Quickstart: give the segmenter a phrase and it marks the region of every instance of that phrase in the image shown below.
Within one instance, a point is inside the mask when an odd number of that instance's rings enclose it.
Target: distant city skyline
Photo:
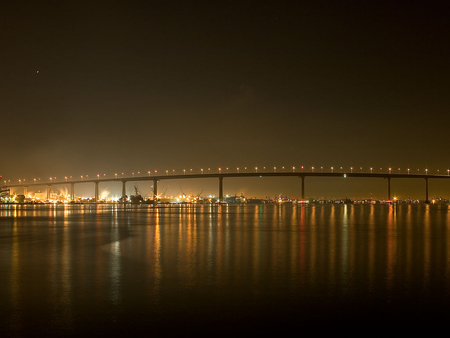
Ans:
[[[52,184],[52,191],[67,191],[70,182],[77,182],[77,196],[92,197],[94,193],[93,183],[87,183],[100,180],[99,194],[109,198],[121,196],[121,182],[126,179],[128,195],[132,194],[136,186],[145,197],[153,197],[152,177],[160,177],[158,195],[163,191],[165,196],[191,195],[218,196],[218,187],[217,178],[205,178],[189,179],[189,175],[203,177],[209,174],[246,173],[261,173],[261,177],[237,177],[224,179],[224,195],[243,195],[247,197],[266,197],[285,196],[296,199],[301,198],[301,184],[298,175],[313,173],[335,173],[338,177],[305,177],[306,198],[342,199],[340,198],[387,200],[387,182],[380,177],[360,178],[348,177],[340,174],[363,173],[376,175],[393,174],[395,178],[391,180],[391,198],[425,200],[425,185],[420,178],[407,179],[395,177],[395,174],[411,177],[416,174],[429,176],[440,175],[445,177],[450,176],[450,169],[442,170],[382,167],[319,167],[309,166],[247,167],[243,166],[235,168],[226,167],[222,168],[207,167],[199,169],[192,168],[181,170],[149,170],[145,172],[136,171],[129,174],[122,172],[111,174],[100,174],[90,175],[50,177],[46,178],[20,179],[14,183],[9,180],[3,180],[3,185],[12,186],[12,191],[21,194],[21,187],[26,186],[28,192],[39,192],[48,184]],[[429,198],[448,198],[448,191],[450,184],[446,179],[429,179]],[[294,177],[266,177],[266,173],[293,173]],[[180,179],[164,179],[176,176]]]

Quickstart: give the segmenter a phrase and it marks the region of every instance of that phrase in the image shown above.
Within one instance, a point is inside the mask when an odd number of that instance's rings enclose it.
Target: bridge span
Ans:
[[[210,173],[192,174],[144,176],[102,178],[83,180],[67,180],[55,182],[37,182],[29,184],[23,184],[5,185],[4,188],[15,188],[22,187],[26,196],[28,187],[47,185],[47,200],[49,200],[52,186],[61,185],[70,185],[71,189],[71,200],[75,200],[74,188],[75,184],[88,183],[94,183],[95,194],[95,201],[99,201],[99,184],[109,182],[122,182],[122,197],[126,197],[126,182],[135,181],[153,181],[153,198],[156,199],[157,193],[158,182],[165,180],[217,178],[218,182],[219,201],[223,201],[223,178],[267,177],[298,177],[301,181],[301,196],[302,200],[306,200],[305,189],[305,179],[308,177],[334,177],[357,178],[381,178],[387,180],[387,199],[391,200],[391,179],[397,178],[408,179],[425,179],[425,202],[429,203],[428,184],[428,179],[450,179],[450,175],[414,174],[384,173],[362,173],[314,172],[263,172],[241,173]]]

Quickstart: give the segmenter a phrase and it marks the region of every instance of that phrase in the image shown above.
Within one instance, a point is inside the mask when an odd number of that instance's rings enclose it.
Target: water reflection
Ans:
[[[43,322],[50,322],[53,329],[62,334],[74,332],[76,328],[100,322],[120,324],[126,318],[154,317],[161,321],[173,314],[186,317],[191,313],[218,313],[222,311],[243,311],[239,304],[271,313],[271,302],[286,302],[297,311],[307,311],[306,300],[313,298],[317,307],[331,302],[347,307],[345,299],[354,298],[392,303],[399,299],[436,297],[444,299],[449,298],[450,278],[450,213],[447,205],[349,205],[339,205],[173,206],[69,205],[63,206],[0,206],[1,271],[4,284],[1,329],[12,334],[24,333]]]

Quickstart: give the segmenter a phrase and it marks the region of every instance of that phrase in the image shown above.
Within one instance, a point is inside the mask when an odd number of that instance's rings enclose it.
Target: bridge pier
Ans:
[[[71,201],[74,201],[74,183],[71,183],[71,190],[70,195]]]
[[[25,186],[24,187],[23,191],[25,191],[23,193],[26,198],[27,196],[27,188],[29,187]]]
[[[223,178],[221,175],[219,178],[219,202],[222,202],[223,200]]]
[[[50,200],[51,185],[47,185],[47,201]]]
[[[94,199],[96,203],[97,202],[99,201],[99,190],[98,188],[99,182],[95,182],[95,195]]]
[[[391,178],[389,177],[387,177],[388,183],[388,201],[392,200],[391,199],[391,191],[390,182]]]
[[[157,179],[154,179],[153,182],[153,200],[156,201],[157,197],[158,190],[157,187]]]
[[[123,199],[126,198],[126,181],[122,181],[122,194],[121,198]]]
[[[426,186],[426,196],[425,203],[430,203],[428,195],[428,178],[425,178]]]
[[[304,181],[305,177],[304,176],[300,176],[301,180],[301,198],[303,202],[305,199],[305,188]]]

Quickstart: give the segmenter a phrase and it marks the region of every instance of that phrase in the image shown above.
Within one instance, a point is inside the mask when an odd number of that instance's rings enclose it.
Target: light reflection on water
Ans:
[[[375,316],[391,311],[430,313],[437,316],[446,309],[450,294],[450,213],[447,205],[346,205],[278,205],[232,206],[170,206],[166,207],[107,205],[0,206],[0,262],[1,330],[12,335],[27,335],[38,329],[49,335],[56,334],[76,335],[87,330],[101,332],[123,330],[132,323],[136,331],[151,326],[162,331],[197,323],[206,316],[213,325],[265,323],[266,318],[295,318],[309,323],[329,321],[333,317],[347,318],[345,314]]]

